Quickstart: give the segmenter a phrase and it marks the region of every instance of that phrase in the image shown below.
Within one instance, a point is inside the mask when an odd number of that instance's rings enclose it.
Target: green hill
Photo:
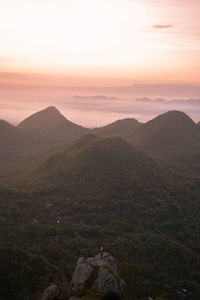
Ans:
[[[136,142],[149,146],[167,147],[180,146],[186,146],[190,141],[195,142],[196,140],[200,141],[200,131],[197,125],[185,113],[177,111],[170,111],[166,113],[161,115],[160,115],[152,120],[144,124],[137,131],[133,136],[133,141],[136,140]]]
[[[90,134],[83,137],[71,146],[56,152],[43,159],[33,163],[34,167],[27,169],[26,178],[26,182],[27,186],[35,186],[47,190],[57,190],[66,191],[74,194],[78,193],[91,195],[99,197],[102,193],[104,195],[107,193],[119,196],[131,193],[144,193],[144,191],[155,189],[165,185],[166,176],[168,176],[168,186],[170,183],[169,170],[160,166],[151,158],[136,149],[121,138],[100,138]],[[173,173],[170,173],[173,178]]]
[[[144,124],[133,134],[128,137],[128,141],[136,147],[152,157],[170,163],[174,167],[186,172],[189,167],[191,173],[199,173],[200,161],[200,130],[198,125],[194,123],[192,119],[183,112],[175,111],[170,111],[166,113],[161,115]]]
[[[117,136],[126,137],[129,135],[134,133],[142,124],[135,119],[133,118],[128,118],[126,119],[118,120],[108,125],[101,127],[93,129],[92,132],[93,134],[104,137],[110,137]]]
[[[70,143],[78,138],[83,135],[89,132],[90,130],[71,122],[64,117],[55,107],[49,107],[45,109],[32,115],[23,121],[16,127],[3,120],[0,120],[0,141],[1,145],[0,154],[0,162],[16,161],[19,159],[28,159],[34,155],[38,155],[38,152],[45,149],[57,147],[58,144],[66,143]]]
[[[31,136],[38,142],[45,145],[53,145],[57,143],[70,142],[78,138],[82,135],[87,133],[89,130],[68,120],[55,108],[56,107],[51,106],[43,110],[32,115],[20,123],[17,127],[23,132],[27,133]]]

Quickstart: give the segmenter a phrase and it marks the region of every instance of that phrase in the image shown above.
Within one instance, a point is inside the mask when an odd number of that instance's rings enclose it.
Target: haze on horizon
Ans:
[[[105,122],[103,115],[97,114],[99,102],[94,99],[91,105],[77,98],[73,101],[74,95],[93,96],[100,94],[107,96],[120,96],[121,106],[125,107],[127,98],[133,99],[139,96],[177,98],[196,98],[199,93],[200,77],[200,28],[199,24],[200,10],[200,2],[196,0],[161,0],[48,0],[9,0],[5,1],[0,0],[0,30],[1,34],[0,53],[0,61],[1,65],[0,74],[0,118],[5,118],[15,124],[31,113],[50,105],[54,105],[61,109],[65,108],[66,116],[85,125],[95,125],[95,119],[99,118],[99,125]],[[106,123],[124,115],[120,108],[117,112],[114,103],[107,99],[105,106],[109,106],[109,111],[106,115]],[[139,85],[141,89],[115,89],[119,87],[128,87],[133,85]]]

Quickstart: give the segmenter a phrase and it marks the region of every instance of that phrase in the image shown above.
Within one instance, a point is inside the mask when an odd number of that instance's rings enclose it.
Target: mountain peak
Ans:
[[[18,126],[19,128],[23,129],[27,129],[34,128],[41,129],[41,126],[45,126],[50,123],[54,123],[54,122],[59,120],[63,121],[67,121],[63,115],[59,112],[57,108],[53,106],[50,106],[40,111],[33,114],[21,122]]]
[[[168,126],[174,129],[175,131],[177,127],[181,127],[183,128],[187,127],[189,130],[188,126],[193,127],[196,125],[192,119],[185,113],[181,111],[173,110],[174,111],[169,111],[165,113],[160,115],[154,119],[148,122],[147,124],[154,123],[159,123],[159,125],[163,124],[164,126]],[[176,127],[173,127],[174,126]]]
[[[20,123],[18,126],[19,129],[33,137],[37,140],[39,139],[42,143],[50,145],[57,143],[70,142],[78,138],[82,135],[87,133],[88,131],[87,129],[70,121],[65,118],[55,106],[50,106],[42,110],[33,114]]]
[[[134,137],[135,141],[137,140],[140,143],[147,145],[155,145],[153,146],[159,145],[159,147],[163,146],[178,145],[187,145],[191,143],[191,140],[195,141],[195,140],[199,139],[199,135],[200,135],[198,126],[194,122],[188,115],[183,112],[174,110],[173,111],[169,111],[163,114],[158,116],[152,120],[144,124],[137,133],[137,137]]]
[[[60,113],[58,109],[54,106],[50,106],[41,111],[42,113],[42,111],[45,112],[56,112]]]
[[[180,117],[184,118],[191,119],[187,114],[181,111],[177,110],[170,110],[172,111],[167,111],[167,112],[159,116],[167,116]]]
[[[47,110],[56,110],[58,109],[54,106],[50,106],[45,109]]]

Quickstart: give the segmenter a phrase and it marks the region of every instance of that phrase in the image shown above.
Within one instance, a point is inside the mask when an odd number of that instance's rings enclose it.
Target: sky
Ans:
[[[19,94],[28,99],[35,95],[35,89],[45,87],[45,97],[49,97],[52,93],[52,87],[55,87],[54,94],[59,98],[60,92],[58,92],[60,87],[86,87],[90,86],[103,87],[116,87],[140,84],[158,85],[163,84],[200,85],[200,0],[27,0],[0,0],[0,105],[10,102],[19,104]],[[37,95],[37,101],[40,105],[32,105],[32,109],[42,107],[42,100]],[[166,96],[164,92],[156,96]],[[17,90],[15,99],[13,90]],[[0,111],[0,118],[5,116]],[[77,93],[73,90],[71,96]]]

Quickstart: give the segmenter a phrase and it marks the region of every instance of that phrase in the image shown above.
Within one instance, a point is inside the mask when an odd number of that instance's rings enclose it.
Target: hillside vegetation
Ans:
[[[66,134],[66,144],[61,138],[57,144],[52,133],[52,144],[47,134],[47,144],[45,141],[44,127],[43,145],[46,143],[46,148],[41,147],[42,152],[26,153],[25,159],[20,158],[6,163],[6,158],[0,172],[0,252],[1,280],[0,291],[1,299],[10,300],[37,299],[38,295],[50,284],[55,283],[68,286],[74,266],[79,256],[89,257],[95,255],[101,245],[118,260],[121,272],[131,284],[127,295],[128,299],[137,299],[144,296],[161,297],[168,299],[199,299],[200,263],[200,245],[199,152],[199,127],[187,116],[180,112],[169,112],[145,124],[139,125],[130,136],[130,127],[119,132],[123,136],[117,137],[99,137],[93,134],[84,134],[70,143]],[[6,123],[11,132],[20,130],[20,126],[16,128]],[[35,122],[34,135],[40,134]],[[182,288],[192,292],[187,295],[181,292]],[[28,125],[22,132],[31,130]],[[3,141],[3,134],[0,130],[0,136]],[[26,127],[25,121],[22,127]],[[67,292],[63,297],[67,298]]]

